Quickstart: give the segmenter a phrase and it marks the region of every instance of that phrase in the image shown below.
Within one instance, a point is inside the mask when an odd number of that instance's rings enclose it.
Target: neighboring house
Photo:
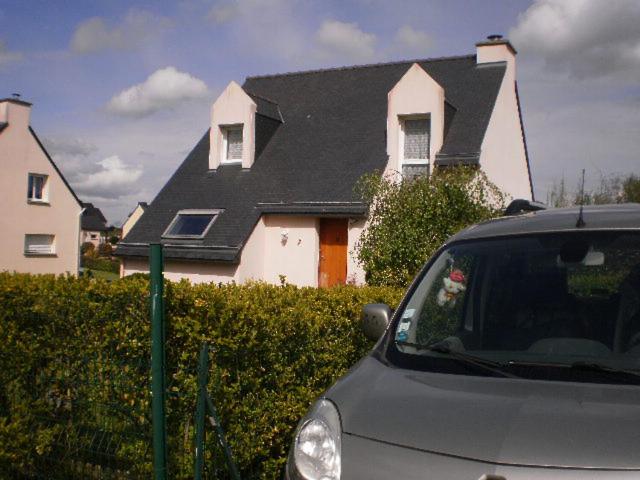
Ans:
[[[82,220],[81,225],[82,233],[81,235],[82,243],[92,243],[97,248],[103,243],[107,241],[106,235],[110,229],[107,225],[107,221],[100,209],[96,207],[91,203],[83,203],[84,211],[82,215]]]
[[[2,171],[0,178],[0,200],[4,213],[0,219],[0,270],[34,273],[77,274],[79,265],[80,218],[82,210],[81,203],[55,164],[30,126],[31,104],[15,98],[0,99],[0,164]]]
[[[165,276],[170,279],[187,278],[195,282],[241,282],[254,279],[277,283],[283,278],[296,285],[321,286],[364,280],[352,251],[365,225],[365,206],[354,193],[354,187],[363,174],[376,171],[397,172],[410,176],[429,173],[431,169],[462,164],[482,167],[491,180],[513,197],[532,199],[533,194],[516,84],[516,52],[507,40],[494,36],[478,44],[474,55],[248,77],[242,87],[232,81],[213,104],[211,126],[117,248],[116,254],[123,258],[123,275],[148,271],[148,245],[155,242],[164,244]]]
[[[125,221],[122,226],[122,238],[126,237],[126,236],[134,225],[135,225],[149,205],[145,202],[139,202],[136,207],[129,215]]]

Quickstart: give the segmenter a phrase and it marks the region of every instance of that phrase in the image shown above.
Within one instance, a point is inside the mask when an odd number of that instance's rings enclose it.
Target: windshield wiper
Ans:
[[[505,365],[494,361],[474,356],[451,349],[446,343],[442,342],[431,344],[422,344],[403,341],[395,341],[396,345],[411,347],[421,351],[429,351],[449,356],[461,363],[475,366],[507,378],[522,378],[504,370]]]
[[[563,368],[572,370],[587,371],[610,374],[631,376],[640,379],[640,371],[616,368],[595,362],[579,361],[571,363],[562,363],[518,361],[508,361],[506,366],[527,367]]]

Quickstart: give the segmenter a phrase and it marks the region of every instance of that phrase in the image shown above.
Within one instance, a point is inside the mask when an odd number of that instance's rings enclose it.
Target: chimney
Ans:
[[[12,126],[21,129],[29,128],[30,120],[31,103],[22,101],[19,94],[13,94],[12,97],[0,99],[0,123],[6,123]]]
[[[500,34],[491,34],[483,41],[476,43],[477,53],[477,64],[481,64],[499,62],[507,62],[507,68],[515,79],[515,57],[517,53],[511,43]]]

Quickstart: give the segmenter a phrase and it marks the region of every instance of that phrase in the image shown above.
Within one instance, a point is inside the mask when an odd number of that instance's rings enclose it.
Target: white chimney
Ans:
[[[492,34],[487,37],[487,39],[476,44],[477,52],[477,64],[493,63],[498,62],[507,62],[507,69],[515,80],[515,59],[517,52],[510,42],[501,35],[497,34]]]
[[[14,97],[10,98],[0,99],[0,123],[9,123],[12,127],[16,127],[19,129],[28,129],[30,122],[31,103],[29,103],[19,99],[14,93]]]

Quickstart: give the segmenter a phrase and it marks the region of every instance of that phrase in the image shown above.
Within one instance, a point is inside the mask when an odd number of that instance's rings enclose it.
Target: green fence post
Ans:
[[[151,358],[152,393],[152,424],[153,434],[154,476],[155,480],[166,480],[167,476],[166,445],[165,394],[165,367],[164,322],[163,279],[163,261],[162,246],[158,244],[150,244],[150,306],[152,341]]]
[[[208,381],[208,345],[204,343],[201,350],[200,355],[198,371],[197,396],[197,401],[195,422],[196,436],[194,474],[194,480],[202,480],[203,476],[204,454],[205,422],[205,410],[206,406],[205,401],[206,392]]]

